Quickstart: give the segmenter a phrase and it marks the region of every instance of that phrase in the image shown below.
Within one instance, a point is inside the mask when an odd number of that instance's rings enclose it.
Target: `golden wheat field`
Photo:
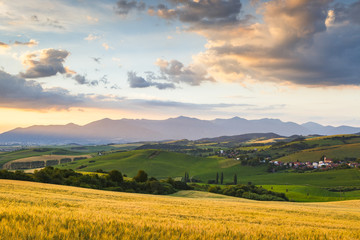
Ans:
[[[131,240],[140,239],[360,239],[360,201],[354,201],[323,203],[302,203],[260,202],[191,191],[178,193],[174,196],[160,196],[124,193],[104,191],[20,181],[0,180],[0,239],[127,239]]]

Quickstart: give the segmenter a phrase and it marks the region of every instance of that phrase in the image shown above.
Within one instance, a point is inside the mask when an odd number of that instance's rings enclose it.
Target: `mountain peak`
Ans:
[[[278,119],[267,118],[254,120],[248,120],[243,118],[237,117],[226,119],[205,120],[183,116],[179,116],[165,120],[145,120],[128,119],[114,120],[106,118],[92,122],[82,126],[71,123],[64,125],[36,126],[25,128],[20,128],[9,131],[0,135],[0,143],[12,143],[53,144],[80,143],[84,144],[93,143],[127,142],[144,141],[158,141],[172,139],[172,140],[185,139],[194,140],[202,138],[211,138],[225,135],[230,136],[254,133],[267,133],[272,132],[276,134],[284,136],[317,134],[324,135],[347,134],[360,133],[360,128],[342,126],[340,127],[323,126],[313,122],[309,122],[301,125],[293,122],[284,122]]]

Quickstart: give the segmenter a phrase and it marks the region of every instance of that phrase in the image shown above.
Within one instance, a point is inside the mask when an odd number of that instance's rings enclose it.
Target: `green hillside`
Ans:
[[[149,175],[157,178],[178,177],[184,176],[185,171],[189,173],[190,177],[194,177],[206,183],[207,181],[215,178],[217,172],[224,174],[224,183],[231,183],[235,173],[238,178],[238,183],[246,183],[251,182],[258,185],[262,185],[275,184],[280,185],[284,184],[297,185],[307,185],[324,187],[339,186],[360,186],[360,173],[359,169],[350,169],[319,172],[296,173],[290,172],[268,173],[265,164],[255,167],[239,165],[239,161],[217,157],[210,157],[206,158],[200,157],[196,157],[184,154],[157,150],[137,150],[133,151],[115,153],[90,159],[81,160],[59,166],[62,168],[69,168],[80,171],[93,172],[99,169],[106,171],[116,169],[130,177],[134,177],[139,169],[145,170]]]
[[[60,155],[78,155],[83,154],[78,152],[72,151],[66,149],[54,148],[30,148],[32,149],[27,149],[10,152],[0,153],[0,168],[2,168],[4,164],[10,161],[18,159],[36,156],[49,155],[53,154]]]
[[[358,159],[360,156],[360,143],[352,143],[354,144],[338,145],[326,146],[308,149],[303,150],[283,157],[277,159],[278,161],[287,162],[293,162],[298,161],[302,162],[311,161],[309,162],[319,161],[321,157],[325,155],[327,158],[335,160],[343,160],[347,158],[353,158]]]
[[[115,153],[103,156],[99,156],[91,159],[87,159],[61,165],[60,168],[66,168],[77,169],[81,171],[93,172],[99,169],[106,171],[117,169],[129,176],[134,176],[139,169],[143,169],[150,175],[158,178],[175,177],[183,176],[185,172],[189,172],[190,176],[205,181],[215,178],[217,172],[224,172],[224,181],[232,181],[234,173],[245,175],[253,175],[265,173],[266,167],[256,167],[240,166],[238,161],[231,159],[227,159],[216,157],[211,157],[207,158],[201,157],[195,157],[190,155],[172,152],[157,150],[136,150],[132,151]]]
[[[292,201],[301,202],[321,202],[334,201],[349,200],[360,199],[360,191],[336,192],[330,191],[324,188],[320,187],[313,186],[293,185],[263,185],[262,187],[268,190],[285,193],[288,198]]]

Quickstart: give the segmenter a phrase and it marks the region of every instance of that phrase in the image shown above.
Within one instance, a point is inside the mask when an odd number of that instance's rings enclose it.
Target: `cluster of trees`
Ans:
[[[251,185],[243,185],[227,186],[223,188],[221,188],[218,186],[211,186],[206,189],[210,192],[222,194],[230,196],[238,197],[256,200],[267,201],[287,201],[289,200],[284,193],[280,193],[269,191],[261,187],[258,187],[254,185],[250,184]]]
[[[215,180],[208,180],[208,184],[222,184],[220,185],[224,184],[224,176],[223,172],[221,172],[220,177],[219,179],[219,174],[217,171]],[[233,183],[230,183],[236,185],[238,183],[237,174],[234,174]]]
[[[148,175],[145,171],[141,170],[130,180],[125,180],[121,172],[117,170],[110,171],[107,175],[89,174],[84,174],[78,173],[71,169],[61,169],[50,167],[46,167],[42,169],[35,171],[34,174],[27,174],[22,171],[11,172],[6,170],[0,170],[0,178],[4,179],[8,179],[40,182],[45,183],[74,186],[97,189],[128,192],[156,194],[169,194],[174,193],[179,190],[189,190],[193,189],[184,182],[176,181],[171,178],[159,181],[152,177],[148,179]]]

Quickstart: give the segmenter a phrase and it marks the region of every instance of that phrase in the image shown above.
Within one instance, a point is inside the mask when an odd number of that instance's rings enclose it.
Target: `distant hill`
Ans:
[[[279,138],[283,137],[279,135],[274,133],[250,133],[248,134],[237,135],[231,136],[224,136],[212,138],[205,138],[197,140],[197,142],[235,142],[239,143],[246,142],[250,140],[261,138],[268,139],[275,138]]]
[[[325,135],[360,133],[360,128],[344,126],[337,127],[327,126],[309,122],[301,125],[293,122],[284,122],[278,119],[269,119],[249,120],[242,118],[236,117],[229,119],[201,120],[196,118],[192,118],[180,116],[180,117],[163,120],[129,119],[112,120],[107,118],[81,126],[72,123],[65,125],[33,126],[26,128],[19,128],[0,134],[0,144],[10,144],[14,143],[23,144],[37,144],[42,145],[75,143],[84,144],[102,144],[112,142],[119,143],[141,141],[152,141],[173,140],[186,139],[193,140],[205,138],[212,138],[222,136],[229,136],[253,133],[267,133],[271,132],[283,136],[316,134]]]

